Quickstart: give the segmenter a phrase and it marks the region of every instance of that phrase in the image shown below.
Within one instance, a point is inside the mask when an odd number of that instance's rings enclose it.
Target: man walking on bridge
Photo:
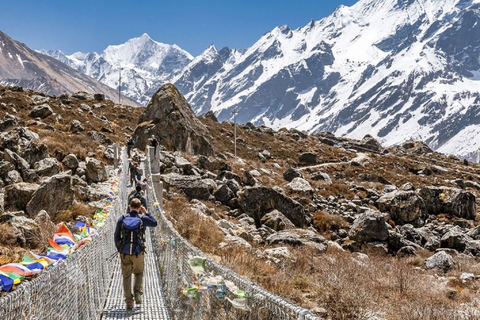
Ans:
[[[157,222],[155,218],[150,215],[142,205],[140,199],[133,198],[130,203],[128,213],[118,219],[114,235],[114,239],[116,247],[120,254],[124,293],[127,310],[132,310],[134,306],[134,301],[137,305],[142,303],[143,285],[144,261],[145,244],[144,235],[146,227],[153,227],[157,226]],[[132,282],[132,273],[134,276],[134,286],[133,295],[131,290]]]

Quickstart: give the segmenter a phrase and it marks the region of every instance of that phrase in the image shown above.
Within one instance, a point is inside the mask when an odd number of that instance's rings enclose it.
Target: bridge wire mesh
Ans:
[[[101,314],[112,276],[113,260],[108,258],[116,251],[113,238],[117,215],[126,211],[126,183],[126,173],[128,173],[128,163],[124,152],[122,165],[119,170],[120,178],[118,186],[119,190],[118,197],[114,204],[114,208],[108,216],[105,225],[94,234],[90,243],[83,246],[69,256],[30,281],[25,281],[18,285],[16,290],[0,298],[0,319],[5,320],[30,319],[74,319],[78,320],[89,319],[98,319]]]
[[[255,284],[207,257],[206,264],[206,270],[216,276],[220,275],[225,279],[233,282],[239,289],[248,293],[247,310],[235,309],[228,300],[218,300],[215,296],[215,289],[200,292],[196,298],[187,296],[182,293],[183,289],[194,286],[196,283],[194,275],[188,263],[189,259],[193,256],[199,256],[206,257],[204,253],[184,239],[176,230],[161,210],[156,210],[156,217],[159,223],[159,227],[151,230],[153,245],[161,274],[166,298],[171,314],[175,320],[186,319],[192,319],[196,320],[211,319],[278,320],[284,319],[315,320],[321,319],[308,310],[292,304]],[[156,194],[151,176],[150,153],[147,149],[147,159],[145,163],[145,174],[150,177],[149,184],[153,187],[148,192],[148,203],[150,212],[155,212],[154,203],[163,200],[156,198]]]

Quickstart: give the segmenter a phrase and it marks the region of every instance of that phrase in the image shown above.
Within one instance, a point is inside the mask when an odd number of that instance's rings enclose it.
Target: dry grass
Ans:
[[[83,216],[89,218],[93,218],[95,212],[95,208],[90,207],[88,204],[78,201],[74,201],[72,205],[69,209],[61,211],[57,214],[55,221],[56,223],[64,221],[71,221],[75,220],[79,216]]]
[[[323,211],[318,211],[313,214],[313,225],[316,230],[320,232],[334,231],[338,231],[340,229],[344,229],[349,227],[349,223],[341,217],[337,215],[333,215]]]
[[[208,217],[199,216],[191,210],[187,201],[182,197],[173,197],[172,199],[165,202],[164,207],[169,219],[173,222],[178,232],[192,244],[202,249],[206,253],[215,253],[218,246],[223,240],[223,233],[219,231],[215,222],[212,218]]]

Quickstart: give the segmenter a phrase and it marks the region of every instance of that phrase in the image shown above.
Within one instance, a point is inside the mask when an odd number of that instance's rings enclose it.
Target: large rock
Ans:
[[[422,198],[414,191],[400,191],[402,190],[388,193],[380,197],[377,201],[377,206],[381,212],[388,212],[393,220],[407,223],[408,222],[412,222],[427,215],[427,208]]]
[[[45,118],[53,114],[53,110],[51,108],[48,104],[41,104],[43,105],[36,106],[32,109],[29,115],[30,117],[35,118]]]
[[[435,214],[446,213],[454,215],[458,217],[469,219],[475,219],[475,196],[471,193],[458,188],[440,187],[429,186],[421,188],[419,195],[423,198],[429,214]]]
[[[361,242],[379,241],[383,241],[387,240],[389,235],[388,228],[383,215],[379,212],[372,210],[368,210],[356,218],[349,232],[349,238],[356,241]]]
[[[316,163],[317,159],[317,158],[316,154],[309,152],[305,152],[299,155],[299,162],[301,163],[308,164],[312,165]]]
[[[326,251],[327,247],[326,240],[321,236],[310,230],[302,229],[291,229],[287,230],[283,230],[270,235],[267,239],[268,245],[276,245],[278,244],[283,245],[287,244],[293,246],[297,246],[310,245],[314,247],[321,252]]]
[[[37,190],[33,193],[32,198],[27,205],[26,210],[30,217],[34,216],[42,210],[48,211],[47,212],[53,220],[54,220],[58,212],[70,208],[74,200],[74,192],[72,186],[72,177],[66,173],[62,173],[51,177],[44,181]]]
[[[10,128],[15,127],[17,127],[19,123],[19,119],[16,116],[6,113],[2,120],[0,122],[0,131],[5,131]]]
[[[17,170],[21,172],[30,168],[30,164],[16,153],[8,149],[4,149],[4,160],[13,164]]]
[[[87,181],[92,182],[103,182],[107,180],[108,178],[108,173],[106,167],[104,163],[96,159],[92,158],[90,158],[87,163],[85,173]]]
[[[272,210],[272,211],[264,215],[261,219],[261,223],[266,226],[276,231],[280,231],[286,229],[294,229],[295,225],[283,214],[280,211],[276,210]]]
[[[23,182],[23,180],[19,172],[15,170],[12,170],[8,172],[7,173],[3,178],[5,185],[9,185],[18,183]]]
[[[215,194],[213,194],[216,200],[219,201],[224,204],[228,203],[229,200],[233,198],[235,196],[231,189],[225,184],[223,184],[213,193]]]
[[[466,247],[468,242],[474,240],[467,235],[466,235],[462,229],[458,226],[455,226],[452,228],[446,233],[442,236],[441,241],[441,246],[445,248],[451,248],[456,250],[462,252],[464,251]]]
[[[0,133],[0,144],[3,148],[11,150],[15,152],[20,153],[33,141],[39,140],[39,135],[25,127],[21,127],[19,128],[13,129],[9,131]]]
[[[197,163],[197,164],[199,168],[214,172],[223,171],[231,171],[231,167],[229,163],[226,161],[222,159],[217,157],[211,159],[208,157],[203,155],[198,158]]]
[[[56,158],[47,158],[39,161],[34,165],[34,169],[38,176],[51,176],[57,174],[61,172],[60,164]]]
[[[62,161],[62,163],[64,166],[66,168],[73,171],[74,173],[77,168],[78,168],[79,164],[78,158],[73,154],[68,154]]]
[[[287,181],[291,182],[294,178],[301,177],[303,177],[299,169],[291,167],[283,172],[283,178]]]
[[[262,217],[267,213],[275,209],[281,212],[297,227],[304,227],[311,223],[312,219],[311,215],[305,212],[304,208],[301,204],[286,196],[280,192],[272,188],[262,187],[253,187],[249,188],[246,188],[238,193],[239,204],[241,209],[255,219],[257,226],[260,225]]]
[[[152,134],[158,137],[160,144],[164,145],[168,150],[181,151],[193,154],[214,155],[214,148],[211,142],[211,138],[207,128],[199,121],[183,96],[173,84],[165,84],[155,93],[139,120],[139,124],[136,129],[134,135],[136,141],[136,145],[139,149],[144,150]]]
[[[49,157],[48,148],[44,143],[31,142],[25,149],[21,155],[32,167],[37,162],[41,160]]]
[[[312,187],[308,181],[302,178],[298,177],[296,177],[289,183],[285,186],[286,189],[303,196],[312,197],[314,192],[313,188]]]
[[[359,145],[369,150],[371,150],[375,152],[381,152],[383,149],[382,145],[374,138],[370,135],[368,134],[363,137],[364,138],[360,141]]]
[[[27,204],[31,199],[34,192],[38,189],[39,185],[35,184],[27,183],[22,182],[5,187],[4,204],[4,209],[13,209],[25,211]]]
[[[427,269],[437,269],[446,272],[451,269],[452,269],[454,265],[454,261],[452,257],[447,253],[443,251],[441,251],[436,253],[425,261],[425,265]]]
[[[173,187],[181,191],[190,199],[208,200],[212,200],[213,198],[212,192],[216,189],[216,183],[211,179],[203,179],[198,176],[186,176],[174,173],[170,173],[159,176],[164,183],[167,189]]]

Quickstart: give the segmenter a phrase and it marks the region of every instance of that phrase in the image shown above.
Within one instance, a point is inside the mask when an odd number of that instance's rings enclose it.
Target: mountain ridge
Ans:
[[[212,110],[220,121],[233,120],[233,110],[238,111],[237,120],[242,123],[250,122],[275,128],[286,127],[311,132],[331,131],[337,135],[360,139],[367,133],[379,138],[383,145],[396,145],[410,139],[426,141],[435,150],[475,160],[480,141],[464,138],[480,134],[480,120],[477,115],[480,105],[480,95],[477,88],[480,77],[480,66],[475,51],[480,48],[480,25],[479,0],[446,0],[392,1],[362,0],[349,7],[342,5],[329,16],[293,30],[286,26],[277,27],[261,36],[257,42],[245,50],[223,49],[222,57],[216,48],[211,46],[198,56],[188,61],[184,59],[183,69],[155,81],[146,80],[142,72],[149,72],[144,68],[128,71],[123,89],[133,98],[149,96],[149,86],[171,81],[185,96],[197,115]],[[111,78],[118,78],[118,70],[111,70]]]

